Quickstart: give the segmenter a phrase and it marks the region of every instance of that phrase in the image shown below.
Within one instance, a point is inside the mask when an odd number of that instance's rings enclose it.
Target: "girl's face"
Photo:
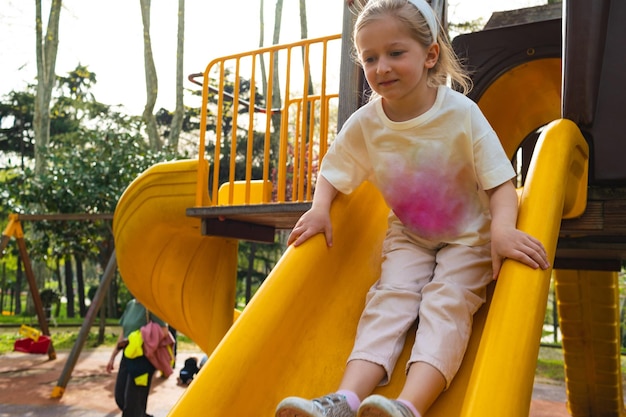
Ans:
[[[382,97],[389,105],[404,103],[408,100],[416,100],[418,105],[423,100],[428,90],[427,81],[428,70],[436,64],[439,50],[438,45],[434,44],[427,48],[422,45],[411,37],[407,29],[394,17],[386,15],[369,22],[358,31],[355,37],[355,41],[359,58],[363,67],[366,78],[371,88]]]

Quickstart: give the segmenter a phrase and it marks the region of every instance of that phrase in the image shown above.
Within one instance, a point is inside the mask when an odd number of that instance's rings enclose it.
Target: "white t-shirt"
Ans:
[[[395,215],[410,231],[425,239],[435,242],[480,245],[488,242],[490,221],[489,201],[485,191],[498,186],[514,177],[515,173],[495,133],[475,103],[463,95],[445,86],[439,86],[434,106],[420,116],[404,122],[394,122],[385,115],[380,97],[357,110],[346,122],[322,161],[321,174],[340,192],[349,194],[364,181],[369,180],[379,189]]]

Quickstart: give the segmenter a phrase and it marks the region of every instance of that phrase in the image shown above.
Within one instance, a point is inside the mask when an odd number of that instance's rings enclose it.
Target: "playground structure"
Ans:
[[[289,248],[241,315],[233,324],[238,239],[271,240],[276,229],[290,228],[310,203],[316,165],[323,156],[328,139],[330,106],[337,91],[327,92],[329,68],[328,49],[338,36],[304,41],[226,57],[210,63],[203,75],[202,126],[198,159],[156,165],[137,178],[124,193],[113,216],[118,267],[130,291],[151,310],[194,340],[211,358],[169,415],[180,416],[210,409],[211,415],[272,416],[275,405],[286,395],[318,396],[334,388],[341,376],[367,289],[376,280],[388,209],[375,189],[366,183],[350,196],[339,195],[331,210],[336,239],[330,250],[320,235],[297,249]],[[489,29],[455,38],[454,47],[473,70],[475,88],[471,94],[492,124],[512,160],[521,148],[521,178],[519,228],[539,238],[546,247],[555,271],[533,270],[513,261],[506,261],[488,302],[476,315],[473,334],[462,368],[452,384],[425,416],[528,416],[534,374],[551,277],[555,279],[564,352],[569,411],[574,416],[624,416],[620,352],[618,272],[626,255],[626,228],[623,221],[626,204],[626,164],[620,163],[626,143],[617,117],[626,97],[623,90],[626,59],[620,48],[626,36],[626,3],[616,1],[590,2],[571,0],[564,2],[565,17]],[[345,10],[339,95],[339,125],[360,103],[362,80],[348,58],[352,14]],[[261,58],[270,63],[266,91],[273,91],[272,74],[278,71],[292,81],[300,70],[299,89],[284,80],[281,106],[271,97],[258,104],[254,95],[239,96],[241,78],[247,78],[252,86],[260,82],[255,69]],[[263,117],[247,112],[246,168],[242,174],[237,170],[237,131],[222,131],[225,117],[236,127],[239,108],[264,107]],[[377,392],[392,395],[402,386],[403,373],[400,365],[388,385]],[[255,153],[254,139],[257,125],[265,126],[261,156]],[[312,50],[320,50],[321,71],[312,71]],[[219,172],[227,164],[229,181],[219,185]],[[271,126],[280,126],[277,148],[270,134]],[[209,88],[216,68],[218,87]],[[211,93],[219,99],[216,107],[209,103]],[[312,94],[310,78],[319,77]],[[215,123],[215,134],[210,134],[209,124]],[[209,143],[214,153],[204,153]],[[280,124],[270,123],[279,114]],[[406,347],[400,363],[409,355]]]
[[[5,248],[7,247],[11,237],[15,237],[18,247],[19,253],[23,263],[26,277],[33,300],[33,303],[41,331],[44,336],[50,336],[47,319],[46,319],[42,302],[35,278],[24,238],[24,233],[21,224],[19,214],[10,214],[9,221],[5,229],[3,230],[0,242],[0,255],[4,253]],[[49,343],[46,353],[51,360],[56,358],[56,352],[52,343]]]

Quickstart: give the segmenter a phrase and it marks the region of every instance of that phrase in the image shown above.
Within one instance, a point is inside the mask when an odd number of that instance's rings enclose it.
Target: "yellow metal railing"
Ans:
[[[244,188],[244,204],[250,204],[253,185],[263,187],[261,203],[282,202],[302,202],[311,200],[318,167],[336,130],[331,110],[337,106],[341,35],[335,35],[282,45],[278,45],[216,59],[210,62],[203,74],[199,150],[198,155],[200,166],[205,166],[205,160],[209,163],[209,179],[205,170],[199,168],[196,206],[234,204],[236,186]],[[224,168],[228,169],[228,180],[220,182],[220,173],[225,177]],[[226,192],[218,194],[220,186],[228,185]]]

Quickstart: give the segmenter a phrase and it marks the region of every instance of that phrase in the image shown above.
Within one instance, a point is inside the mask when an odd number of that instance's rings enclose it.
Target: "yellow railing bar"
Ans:
[[[251,195],[251,185],[250,181],[252,178],[252,165],[247,163],[245,175],[246,180],[245,193],[245,201],[250,201]],[[254,133],[253,129],[248,129],[248,140],[246,152],[246,158],[247,162],[253,158]],[[250,83],[252,86],[256,85],[256,55],[252,55],[252,61]],[[249,111],[248,126],[254,126],[254,111]],[[256,94],[252,94],[250,98],[250,108],[254,108],[256,100]],[[265,184],[263,187],[263,195],[266,195]]]
[[[327,74],[329,43],[342,40],[340,34],[320,38],[303,40],[293,43],[262,48],[254,51],[227,56],[210,61],[203,74],[203,87],[198,158],[202,162],[206,162],[206,148],[210,140],[214,140],[214,154],[210,170],[212,174],[209,197],[209,182],[205,171],[199,169],[196,202],[198,206],[217,204],[221,165],[227,163],[229,189],[222,197],[234,202],[235,182],[244,184],[245,201],[250,202],[252,181],[258,181],[253,171],[255,165],[259,168],[263,186],[263,196],[272,196],[269,202],[304,201],[311,200],[315,158],[323,158],[328,145],[329,109],[332,99],[339,97],[336,92],[328,93]],[[265,107],[260,109],[256,105],[256,84],[259,80],[257,66],[261,60],[267,60],[269,68],[266,78]],[[292,98],[294,77],[293,52],[296,48],[303,51],[301,72],[303,85],[302,97]],[[278,155],[272,155],[272,115],[280,114],[281,119],[280,126],[273,126],[279,129]],[[248,116],[243,123],[247,123],[247,134],[238,137],[237,133],[244,127],[238,127],[241,105],[247,106]],[[285,79],[280,98],[273,95],[275,85],[274,74],[277,70]],[[261,162],[254,148],[255,133],[264,136]],[[241,96],[242,86],[246,78],[250,80],[250,98],[246,104]],[[313,86],[319,93],[309,90],[310,74],[321,75],[321,86]],[[230,138],[230,160],[223,156],[224,140]],[[237,174],[237,157],[245,159],[246,165],[243,173]],[[244,153],[237,155],[237,141],[247,140]],[[322,57],[313,64],[312,48],[321,45],[321,51],[314,49]],[[262,127],[263,123],[257,120],[259,114],[265,114],[264,132],[255,130],[257,125]],[[225,131],[223,122],[227,117],[231,117],[231,131]],[[217,94],[217,108],[212,112],[211,98],[211,94]],[[209,85],[212,76],[217,79],[217,89]],[[215,128],[209,130],[209,117],[214,118]],[[229,114],[226,108],[227,98],[233,103]],[[279,165],[270,171],[271,158]],[[279,53],[281,59],[286,58],[286,63],[278,65]],[[233,93],[225,91],[229,85],[233,86]],[[273,196],[270,187],[277,187]],[[291,181],[291,190],[286,186]],[[230,204],[223,201],[219,204]],[[320,60],[321,67],[317,67]]]

